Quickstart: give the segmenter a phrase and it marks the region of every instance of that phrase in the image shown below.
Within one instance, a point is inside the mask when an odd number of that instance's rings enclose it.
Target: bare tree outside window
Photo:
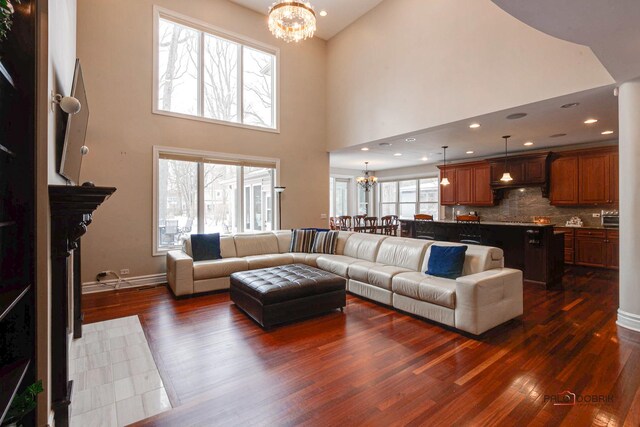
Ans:
[[[193,28],[159,17],[158,26],[158,80],[156,90],[159,110],[260,127],[276,128],[275,93],[276,55]]]

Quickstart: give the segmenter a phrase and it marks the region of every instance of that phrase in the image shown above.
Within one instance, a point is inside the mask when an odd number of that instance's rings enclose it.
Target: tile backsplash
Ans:
[[[495,207],[476,207],[456,206],[452,207],[457,212],[466,213],[470,211],[476,211],[484,221],[516,221],[531,222],[534,216],[546,216],[550,218],[552,224],[563,225],[573,216],[581,217],[585,227],[601,226],[601,219],[592,217],[594,213],[599,213],[603,210],[610,210],[615,208],[611,206],[577,207],[557,207],[551,205],[549,199],[542,196],[541,188],[535,187],[527,187],[505,191],[503,199]],[[452,219],[452,208],[447,206],[445,213],[446,219]]]

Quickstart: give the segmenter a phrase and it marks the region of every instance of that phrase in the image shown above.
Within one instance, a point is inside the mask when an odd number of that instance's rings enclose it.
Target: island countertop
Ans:
[[[526,222],[490,221],[483,221],[481,219],[480,225],[504,226],[521,227],[556,227],[556,224],[542,224],[530,222]],[[431,222],[437,223],[448,224],[458,224],[457,220],[435,220]],[[401,222],[408,222],[419,221],[421,220],[405,219],[400,219]]]

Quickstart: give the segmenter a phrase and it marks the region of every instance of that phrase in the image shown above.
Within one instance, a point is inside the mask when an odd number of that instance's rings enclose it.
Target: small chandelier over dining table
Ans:
[[[378,178],[373,175],[368,170],[368,163],[370,162],[365,162],[365,170],[363,170],[364,176],[357,177],[356,182],[363,188],[365,192],[369,192],[374,186],[378,182]]]
[[[288,43],[293,42],[298,42],[313,37],[316,30],[316,16],[313,7],[309,2],[305,2],[289,0],[279,0],[272,4],[269,11],[268,20],[268,25],[269,29],[275,37],[283,40]]]

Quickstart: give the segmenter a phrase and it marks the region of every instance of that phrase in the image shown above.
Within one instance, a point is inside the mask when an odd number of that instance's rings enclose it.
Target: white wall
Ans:
[[[328,142],[330,150],[341,148],[412,132],[480,115],[613,83],[612,78],[588,48],[554,38],[531,28],[509,15],[489,0],[387,0],[328,42]]]
[[[325,92],[326,60],[326,43],[318,38],[299,44],[286,44],[275,39],[268,30],[264,16],[225,0],[192,0],[186,1],[154,0],[85,0],[78,3],[78,55],[81,59],[91,113],[86,144],[92,149],[83,164],[81,180],[91,180],[100,185],[117,187],[117,192],[98,209],[88,233],[83,239],[83,282],[93,281],[99,271],[129,268],[132,277],[165,272],[165,257],[152,257],[152,147],[156,145],[281,159],[280,184],[288,188],[283,196],[283,228],[305,226],[326,227],[328,220],[320,217],[329,212],[329,158],[326,148]],[[152,114],[152,32],[154,4],[198,19],[231,32],[280,48],[280,134],[264,132]]]

